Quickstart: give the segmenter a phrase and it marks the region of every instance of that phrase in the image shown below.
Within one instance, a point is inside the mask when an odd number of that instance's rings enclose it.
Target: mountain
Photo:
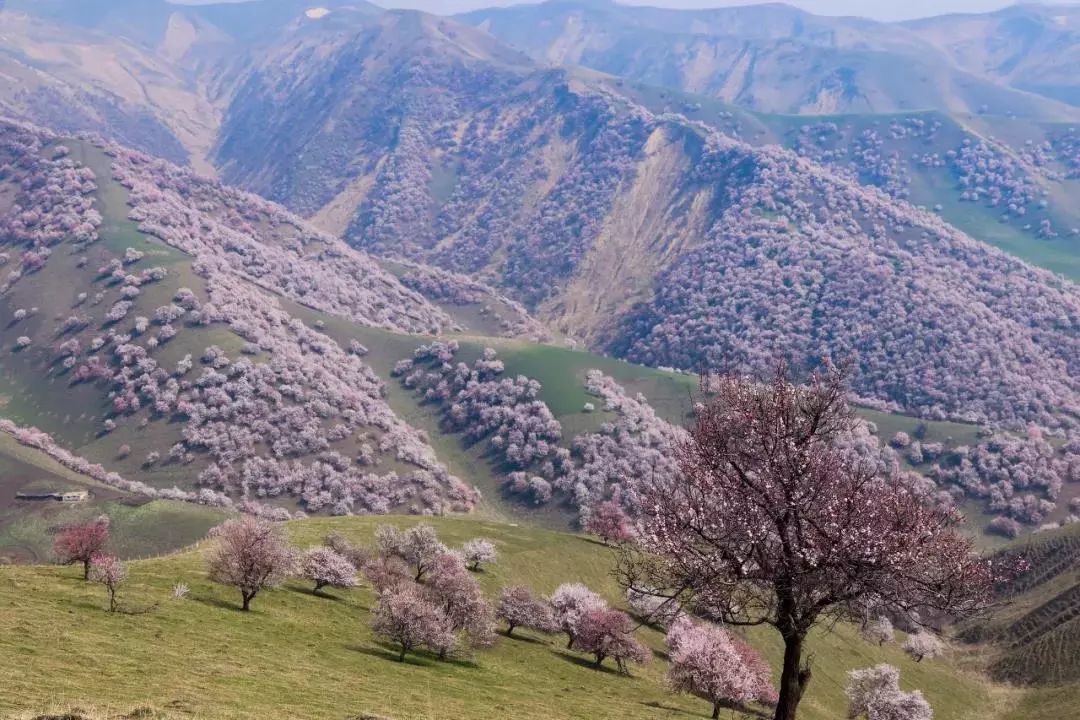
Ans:
[[[66,132],[87,130],[104,134],[137,149],[212,173],[214,169],[207,159],[215,142],[231,75],[253,49],[275,41],[283,32],[302,32],[310,24],[327,25],[375,15],[382,11],[361,0],[329,0],[316,7],[300,0],[267,0],[263,2],[199,6],[176,5],[160,0],[117,2],[110,0],[12,0],[0,6],[0,106],[6,113]]]
[[[757,365],[778,354],[802,364],[822,356],[852,357],[859,369],[854,383],[861,395],[913,413],[983,422],[1073,424],[1077,291],[1070,283],[1020,263],[965,236],[927,212],[868,190],[858,182],[774,146],[751,146],[673,114],[656,115],[574,71],[540,68],[489,51],[477,34],[429,16],[390,12],[386,20],[353,34],[319,37],[319,55],[305,49],[306,37],[242,76],[225,120],[216,159],[224,178],[284,203],[375,254],[402,256],[483,278],[519,298],[552,328],[587,344],[636,361],[691,370],[718,363]],[[961,368],[986,361],[1000,372],[971,375]],[[1007,277],[1015,290],[1003,295],[995,289]],[[1047,307],[1046,318],[1032,318],[1031,307]],[[874,330],[887,317],[889,335]]]
[[[949,16],[931,22],[899,25],[859,19],[816,16],[779,3],[708,10],[675,10],[630,6],[604,1],[553,0],[539,4],[487,9],[458,16],[461,21],[480,28],[546,63],[580,65],[629,79],[705,95],[759,111],[804,114],[887,112],[933,109],[956,113],[986,113],[1067,121],[1080,117],[1068,100],[1070,90],[1049,66],[1060,60],[1063,69],[1071,66],[1053,49],[1071,43],[1061,27],[1050,44],[1042,34],[1035,43],[1030,35],[1017,41],[1027,50],[1023,65],[1030,72],[1003,73],[1005,58],[991,69],[994,59],[988,50],[981,55],[962,46],[964,36],[996,49],[1014,41],[1015,23],[1004,18],[998,23],[975,15],[970,21]],[[1041,29],[1052,28],[1072,11],[1035,7],[1025,11]]]
[[[118,146],[55,136],[35,128],[4,122],[0,152],[0,233],[14,252],[2,255],[11,270],[2,286],[5,416],[15,423],[4,428],[20,443],[38,448],[97,481],[135,494],[288,515],[301,502],[312,511],[328,505],[373,511],[412,506],[415,511],[472,507],[476,493],[445,470],[426,441],[386,404],[384,383],[360,358],[362,346],[339,346],[291,315],[281,304],[290,302],[386,330],[432,333],[457,327],[448,314],[408,288],[370,259],[261,199],[216,185],[167,163]]]
[[[182,479],[178,492],[311,512],[432,511],[478,502],[451,478],[464,477],[497,512],[565,524],[623,488],[624,479],[664,463],[699,368],[757,371],[783,357],[803,373],[828,360],[849,360],[859,403],[878,410],[884,439],[899,431],[921,440],[880,461],[889,471],[915,468],[957,498],[972,497],[989,513],[1030,523],[1065,520],[1076,444],[1080,306],[1076,284],[1076,214],[1069,204],[1077,142],[1066,123],[929,113],[804,118],[755,113],[709,99],[584,69],[543,66],[482,31],[447,18],[340,3],[318,8],[278,2],[258,27],[258,6],[178,8],[125,31],[123,15],[90,16],[83,31],[97,43],[118,42],[166,65],[210,108],[202,149],[189,146],[190,162],[273,203],[111,144],[63,136],[29,143],[51,174],[72,172],[52,146],[71,143],[92,174],[56,197],[36,187],[13,158],[4,239],[17,263],[48,282],[14,282],[3,291],[10,310],[52,322],[8,329],[15,372],[8,415],[60,438],[65,446],[158,490]],[[168,416],[184,379],[167,377],[188,351],[214,371],[276,355],[313,366],[306,376],[330,383],[275,399],[271,419],[233,430],[215,407],[183,407],[178,422],[162,422],[144,404],[164,393]],[[107,328],[131,315],[169,326],[186,286],[199,304],[233,309],[207,327],[190,321],[176,339],[154,337],[171,366],[145,372],[109,370],[112,388],[82,358],[90,344],[129,334]],[[36,295],[42,288],[87,286],[87,280],[41,251],[58,242],[87,242],[92,210],[112,219],[113,254],[87,258],[129,293],[85,318]],[[183,278],[218,278],[203,289],[185,282],[147,308],[119,274],[128,248],[171,256]],[[68,392],[86,392],[87,417],[72,419],[57,410]],[[162,41],[179,16],[200,30],[189,44]],[[72,30],[49,16],[17,14],[55,39]],[[491,404],[513,408],[499,428],[470,425]],[[53,334],[71,318],[80,333],[75,361]],[[524,341],[563,342],[665,371]],[[33,202],[63,209],[59,217],[22,217]],[[915,419],[953,422],[928,437]],[[68,390],[64,370],[95,382]],[[124,362],[161,361],[145,346]],[[347,386],[349,407],[322,398]],[[154,105],[149,113],[177,126],[166,105]],[[290,438],[264,445],[254,439],[284,430]],[[1015,448],[1011,433],[1042,426]],[[790,9],[765,8],[795,24]],[[736,23],[731,32],[768,35]]]
[[[1080,81],[1076,78],[1075,68],[1080,58],[1078,47],[1080,39],[1080,9],[1074,5],[1019,4],[993,13],[982,15],[948,15],[905,24],[908,29],[944,52],[956,66],[1015,88],[1061,101],[1074,106],[1080,106]]]

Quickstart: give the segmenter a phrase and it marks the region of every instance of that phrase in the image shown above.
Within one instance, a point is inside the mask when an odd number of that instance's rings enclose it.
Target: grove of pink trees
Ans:
[[[849,358],[853,363],[853,391],[921,416],[1020,426],[1033,422],[1050,427],[1070,426],[1079,401],[1076,360],[1080,355],[1080,294],[1072,284],[964,236],[928,213],[887,201],[873,190],[853,187],[817,169],[795,165],[785,152],[763,149],[753,151],[716,138],[701,171],[707,176],[744,162],[748,181],[728,187],[721,217],[699,249],[682,256],[658,278],[656,296],[627,320],[625,334],[609,348],[642,363],[694,369],[704,367],[761,369],[780,356],[802,367],[811,358]]]

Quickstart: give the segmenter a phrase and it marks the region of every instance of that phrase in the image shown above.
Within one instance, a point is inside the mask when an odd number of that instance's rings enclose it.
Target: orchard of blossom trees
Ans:
[[[457,341],[438,341],[418,347],[413,358],[400,361],[394,371],[404,386],[428,401],[439,404],[447,425],[470,442],[484,442],[499,464],[508,469],[504,486],[508,492],[534,505],[550,502],[557,492],[579,509],[583,526],[609,539],[623,539],[630,531],[629,516],[638,500],[637,488],[643,481],[677,472],[670,453],[684,433],[657,416],[642,395],[631,397],[614,380],[595,370],[587,372],[586,391],[603,401],[603,409],[616,415],[615,421],[603,423],[598,431],[582,433],[573,439],[570,450],[561,446],[562,426],[538,396],[540,384],[524,376],[502,377],[504,367],[494,350],[488,349],[471,365],[453,361],[458,350]],[[602,508],[600,517],[592,518],[595,508]]]
[[[67,148],[61,145],[46,147],[55,140],[51,135],[31,127],[0,118],[0,186],[9,185],[17,190],[14,201],[9,208],[0,203],[0,243],[3,247],[3,265],[11,262],[9,248],[16,251],[17,261],[0,282],[0,294],[7,292],[14,283],[42,268],[58,243],[68,240],[82,246],[98,240],[97,230],[103,219],[94,206],[93,194],[97,187],[93,172],[70,159]]]
[[[131,246],[118,253],[97,245],[93,254],[107,258],[96,270],[85,255],[76,264],[91,292],[79,293],[69,316],[58,315],[52,345],[56,361],[46,372],[60,375],[73,385],[91,385],[107,398],[108,410],[99,425],[103,435],[152,422],[171,422],[183,429],[173,445],[145,450],[144,473],[166,465],[189,465],[198,491],[160,488],[129,481],[69,454],[37,430],[5,427],[22,442],[40,447],[65,464],[115,486],[154,497],[185,499],[279,517],[290,511],[264,505],[263,500],[290,495],[309,512],[359,513],[468,511],[478,493],[447,473],[421,435],[389,409],[382,380],[363,361],[359,346],[345,351],[328,337],[287,314],[273,292],[366,324],[402,331],[437,332],[454,326],[444,312],[393,278],[368,257],[314,230],[276,205],[198,178],[188,171],[109,144],[104,147],[114,160],[114,176],[130,188],[131,214],[145,231],[193,256],[192,267],[201,285],[194,290],[182,287],[163,306],[145,300],[151,287],[170,277],[167,268],[151,265],[152,255]],[[64,253],[81,252],[97,235],[65,219],[82,211],[89,226],[101,222],[93,207],[96,184],[90,171],[78,166],[47,132],[17,125],[3,125],[3,181],[14,180],[34,194],[35,213],[60,213],[33,218],[17,203],[0,209],[4,242],[24,246],[27,262],[8,279],[40,269],[57,243],[66,242]],[[204,340],[214,330],[227,330],[245,341],[239,355]],[[173,365],[159,362],[160,349],[179,344],[192,351]],[[15,310],[14,326],[39,317],[36,308]],[[22,335],[16,349],[32,353],[38,341]],[[378,466],[392,457],[396,470]]]
[[[109,143],[105,148],[114,159],[114,176],[130,190],[131,218],[139,223],[140,229],[186,252],[214,271],[233,273],[310,306],[366,324],[404,332],[435,333],[455,326],[448,316],[417,293],[405,287],[367,255],[352,249],[337,239],[316,230],[281,207],[255,196],[200,178],[191,171]]]
[[[1031,421],[1048,427],[1072,426],[1078,405],[1077,360],[1080,356],[1080,294],[1072,284],[972,240],[925,212],[886,200],[871,189],[853,186],[812,167],[797,165],[786,151],[748,148],[714,137],[700,166],[702,177],[718,176],[736,166],[745,168],[745,182],[726,186],[722,215],[699,248],[682,256],[659,276],[655,300],[643,305],[625,324],[625,334],[610,344],[610,349],[640,362],[687,368],[762,368],[779,356],[802,366],[812,357],[850,358],[854,364],[853,390],[863,397],[930,418],[949,418],[1022,427]]]
[[[984,204],[1013,223],[1034,223],[1033,235],[1042,232],[1042,195],[1026,161],[1018,160],[992,141],[969,137],[930,116],[899,118],[866,133],[809,127],[808,139],[827,134],[828,166],[779,147],[752,147],[676,115],[655,115],[631,103],[573,88],[555,71],[538,76],[549,104],[512,93],[491,104],[489,95],[426,66],[415,82],[431,74],[462,105],[422,109],[397,100],[388,119],[363,113],[351,126],[326,132],[370,143],[386,122],[400,131],[399,142],[369,165],[373,182],[346,236],[354,243],[385,255],[409,257],[494,281],[572,333],[588,335],[598,347],[640,363],[689,369],[744,367],[759,371],[780,356],[801,367],[823,356],[854,358],[853,388],[865,400],[928,418],[954,418],[1021,428],[1030,421],[1051,428],[1076,424],[1080,304],[1074,285],[976,241],[905,201],[907,166],[933,169],[956,179],[956,197]],[[574,312],[588,280],[606,278],[608,246],[659,272],[627,275],[610,314]],[[649,217],[671,219],[625,240],[619,221],[645,203]],[[660,153],[683,169],[658,187],[650,163]],[[274,188],[302,206],[309,187],[289,184]],[[898,157],[896,147],[932,143],[918,158]],[[319,178],[319,185],[331,198],[345,181]],[[244,155],[248,177],[255,178],[259,158]],[[431,188],[443,174],[453,176],[444,190]],[[256,93],[269,103],[272,94],[262,85]],[[313,171],[285,163],[302,176]],[[838,173],[835,164],[856,166]]]

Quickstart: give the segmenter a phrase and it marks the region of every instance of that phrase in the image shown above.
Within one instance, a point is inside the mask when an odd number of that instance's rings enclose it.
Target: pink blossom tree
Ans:
[[[59,562],[66,565],[81,563],[83,567],[83,580],[89,580],[92,561],[97,557],[103,554],[109,538],[109,524],[106,517],[90,522],[71,526],[62,530],[54,539],[53,550]]]
[[[127,570],[123,562],[114,556],[106,555],[97,555],[91,563],[89,577],[91,581],[102,585],[106,588],[109,598],[109,612],[116,612],[118,608],[117,597],[118,588],[125,580],[127,576]]]
[[[323,587],[348,588],[356,586],[356,569],[345,557],[329,547],[318,547],[310,549],[303,554],[300,563],[301,576],[314,583],[314,592],[318,593]]]
[[[407,654],[419,647],[429,643],[439,631],[443,621],[440,612],[424,595],[420,587],[412,583],[402,583],[382,593],[374,611],[371,628],[375,635],[399,646],[398,661],[403,662]]]
[[[464,543],[462,547],[462,554],[465,561],[473,571],[478,571],[482,564],[487,564],[496,563],[498,556],[498,552],[494,543],[488,539],[482,538],[474,538]]]
[[[614,659],[620,672],[628,674],[628,663],[643,664],[647,662],[650,656],[648,649],[633,636],[633,622],[625,613],[610,609],[591,609],[579,619],[572,648],[594,655],[594,668],[599,668],[608,656]]]
[[[490,646],[494,641],[494,611],[484,595],[478,582],[469,573],[460,555],[447,552],[438,557],[431,565],[430,574],[425,587],[427,597],[440,610],[443,620],[439,642],[431,644],[441,659],[445,659],[454,648],[463,645],[473,649]]]
[[[286,539],[281,526],[247,516],[242,518],[229,520],[211,530],[210,536],[214,541],[206,556],[208,574],[212,581],[237,588],[242,595],[242,611],[249,611],[251,602],[261,590],[280,586],[293,572],[295,565],[295,552]]]
[[[694,694],[712,703],[712,719],[717,719],[723,706],[742,707],[753,701],[768,700],[773,691],[768,669],[749,645],[744,642],[738,642],[728,631],[713,625],[697,624],[683,617],[673,625],[666,638],[671,664],[666,678],[674,691]]]
[[[670,596],[697,604],[730,625],[773,625],[786,646],[775,720],[793,720],[811,673],[802,661],[807,633],[823,618],[848,616],[851,607],[872,598],[891,613],[973,615],[990,604],[997,577],[990,563],[977,556],[971,542],[957,534],[958,514],[940,507],[916,488],[900,481],[886,482],[877,476],[876,466],[859,461],[839,441],[854,433],[856,426],[841,373],[829,371],[800,386],[789,383],[784,366],[766,383],[731,376],[712,383],[713,399],[699,407],[690,438],[677,449],[681,473],[674,480],[657,480],[644,487],[640,505],[642,532],[638,546],[621,552],[618,572],[625,587],[666,589]]]
[[[927,630],[923,629],[908,636],[903,646],[904,651],[918,662],[928,658],[932,659],[944,654],[945,644],[935,635]]]
[[[875,643],[880,646],[888,642],[892,642],[894,638],[894,628],[892,623],[888,617],[884,616],[880,616],[869,623],[863,630],[863,635],[870,641]]]
[[[591,510],[584,524],[584,528],[587,532],[597,535],[606,543],[620,543],[633,537],[633,533],[629,518],[620,505],[616,502],[609,500],[600,503]]]
[[[932,710],[920,691],[905,692],[899,689],[899,670],[891,665],[883,664],[870,668],[850,671],[848,684],[845,691],[849,700],[848,719],[853,720],[864,718],[868,720],[932,720]]]
[[[529,588],[523,585],[516,585],[503,588],[496,603],[496,616],[507,623],[507,637],[512,637],[513,630],[518,626],[544,633],[558,632],[559,626],[554,617],[550,605],[535,596]]]
[[[446,546],[439,540],[436,530],[430,525],[422,523],[403,531],[391,526],[380,526],[376,532],[376,543],[382,555],[399,557],[413,568],[415,575],[414,579],[419,582],[439,557],[447,552]]]
[[[578,625],[585,614],[593,610],[606,609],[608,604],[596,593],[579,583],[564,583],[558,587],[550,597],[549,602],[555,619],[561,631],[567,634],[568,638],[567,647],[572,647],[578,631]]]
[[[364,562],[360,569],[365,578],[379,596],[401,584],[412,582],[412,576],[409,567],[398,557],[391,556],[375,555]]]

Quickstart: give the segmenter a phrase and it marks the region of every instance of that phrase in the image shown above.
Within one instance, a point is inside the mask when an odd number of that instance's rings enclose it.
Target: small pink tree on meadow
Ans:
[[[103,554],[109,538],[109,523],[105,517],[91,522],[71,526],[62,530],[54,539],[53,550],[59,562],[66,565],[81,563],[83,567],[83,580],[89,580],[91,565],[94,559]]]
[[[870,641],[875,643],[880,646],[888,642],[892,642],[894,638],[894,628],[892,623],[888,617],[884,616],[879,616],[878,618],[867,625],[863,632],[864,636]]]
[[[610,500],[598,504],[588,515],[584,528],[587,532],[597,535],[606,543],[615,544],[626,541],[633,537],[633,533],[629,517],[617,502]]]
[[[945,649],[944,643],[935,635],[924,629],[908,636],[903,646],[904,651],[918,662],[928,658],[933,659],[943,654]]]
[[[933,714],[930,706],[920,691],[905,692],[899,689],[899,670],[891,665],[882,664],[871,668],[850,671],[846,691],[849,701],[849,709],[847,717],[851,720],[863,719],[868,720],[931,720]]]
[[[466,542],[462,547],[462,554],[465,560],[471,570],[478,571],[482,564],[491,564],[496,562],[498,557],[497,548],[493,542],[484,538],[475,538]]]
[[[412,583],[402,583],[381,593],[373,615],[372,630],[376,635],[398,646],[399,650],[398,661],[403,662],[407,654],[428,643],[438,634],[444,621],[439,610],[423,595],[422,588]]]
[[[206,556],[208,574],[212,581],[237,588],[241,594],[243,611],[249,611],[251,602],[261,590],[278,587],[293,573],[296,562],[295,552],[286,539],[281,526],[250,517],[245,517],[227,521],[211,530],[210,536],[214,542]]]
[[[343,556],[329,547],[316,547],[305,552],[300,561],[301,576],[314,583],[314,592],[318,593],[323,587],[348,588],[355,587],[357,583],[356,574],[356,568]]]
[[[559,630],[559,626],[555,619],[550,605],[535,596],[528,587],[521,585],[505,587],[500,593],[496,606],[496,616],[507,623],[507,637],[511,637],[516,626],[544,633],[551,633]]]
[[[643,664],[648,662],[650,655],[648,649],[633,636],[633,622],[625,613],[610,609],[594,609],[585,613],[577,623],[577,629],[572,648],[594,655],[594,667],[599,668],[607,657],[614,659],[620,672],[629,674],[628,663]]]
[[[712,703],[712,718],[718,718],[722,706],[743,707],[754,701],[767,703],[775,698],[769,670],[760,657],[748,644],[721,628],[710,624],[697,624],[684,617],[675,622],[666,638],[671,663],[668,673],[668,682],[674,691],[694,694]]]
[[[116,612],[118,608],[117,593],[120,585],[126,580],[127,572],[125,565],[117,557],[106,555],[99,555],[94,558],[90,565],[89,579],[93,582],[103,585],[106,589],[109,597],[109,612]]]
[[[593,610],[606,609],[608,604],[596,593],[579,583],[564,583],[558,587],[549,599],[554,618],[562,632],[566,633],[568,637],[567,648],[572,647],[578,631],[578,625],[585,614]]]

